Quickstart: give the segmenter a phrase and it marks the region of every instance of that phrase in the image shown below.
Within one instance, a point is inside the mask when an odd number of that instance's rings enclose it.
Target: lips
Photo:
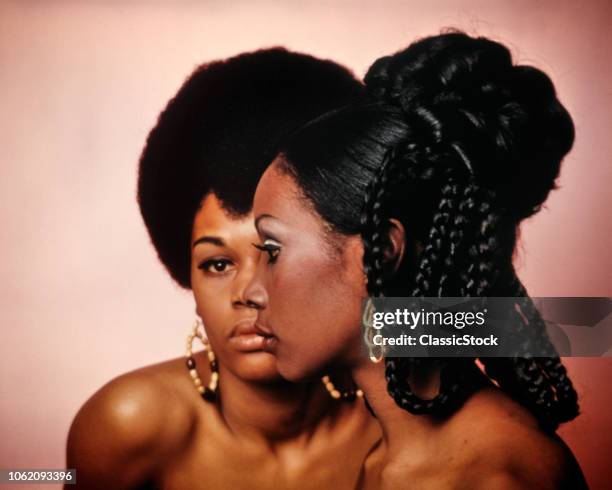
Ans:
[[[237,336],[253,334],[257,333],[255,325],[255,319],[245,319],[247,320],[242,320],[236,324],[230,333],[230,338]]]
[[[266,337],[258,332],[253,319],[247,319],[237,323],[231,331],[229,337],[229,343],[236,349],[242,352],[252,352],[265,350]]]
[[[255,331],[260,335],[264,336],[265,337],[269,337],[274,335],[271,329],[258,323],[255,323],[254,326]]]
[[[263,348],[267,352],[275,354],[279,340],[273,333],[269,327],[264,326],[260,324],[255,324],[254,326],[257,333],[264,339]]]

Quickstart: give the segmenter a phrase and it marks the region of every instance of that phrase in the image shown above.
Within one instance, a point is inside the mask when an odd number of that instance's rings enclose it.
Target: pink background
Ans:
[[[85,399],[110,378],[134,368],[180,355],[195,312],[190,295],[174,285],[157,262],[135,202],[136,163],[145,138],[161,108],[197,63],[260,47],[280,45],[344,62],[361,77],[370,62],[403,46],[416,37],[438,32],[441,27],[453,26],[501,40],[512,47],[519,60],[540,66],[551,75],[577,126],[577,142],[562,171],[561,188],[550,197],[547,208],[525,226],[518,267],[532,295],[612,296],[612,229],[610,220],[612,73],[610,60],[612,4],[606,1],[448,0],[375,2],[357,1],[319,2],[255,2],[234,0],[230,8],[220,1],[166,2],[0,2],[0,316],[2,328],[0,387],[0,467],[63,467],[65,438],[72,417]],[[583,415],[560,431],[576,453],[593,488],[606,488],[609,478],[609,459],[612,454],[611,359],[581,359],[566,361],[582,397]]]

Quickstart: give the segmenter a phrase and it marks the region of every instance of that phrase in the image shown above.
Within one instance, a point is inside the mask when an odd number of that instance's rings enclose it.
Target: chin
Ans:
[[[293,357],[288,357],[284,358],[279,358],[276,365],[277,370],[284,379],[296,383],[303,382],[315,379],[321,375],[322,369],[318,369],[318,366],[309,366],[302,362],[301,359]]]
[[[264,352],[259,352],[242,355],[241,359],[237,360],[234,371],[238,377],[247,382],[273,382],[281,380],[282,377],[277,368],[276,358],[272,355]]]

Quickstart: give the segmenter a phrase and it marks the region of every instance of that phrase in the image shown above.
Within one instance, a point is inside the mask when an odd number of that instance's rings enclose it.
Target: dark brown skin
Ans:
[[[270,260],[262,258],[256,276],[247,289],[246,297],[259,305],[258,327],[269,336],[265,348],[277,355],[279,372],[288,379],[299,381],[332,365],[350,368],[356,382],[363,390],[383,429],[383,441],[367,458],[359,487],[366,489],[444,489],[585,488],[584,478],[570,450],[557,436],[544,433],[529,412],[502,392],[475,366],[472,375],[474,393],[462,407],[446,419],[412,414],[399,408],[387,393],[383,363],[373,364],[360,349],[360,322],[361,302],[367,295],[362,262],[363,248],[360,236],[342,236],[331,231],[314,209],[310,207],[293,179],[273,164],[262,177],[255,196],[254,211],[260,242],[269,249]],[[406,246],[402,224],[394,220],[390,224],[389,245],[385,255],[396,267]],[[416,384],[414,378],[409,380],[420,396],[431,399],[438,391],[438,372],[432,370]]]
[[[265,339],[249,330],[257,315],[257,309],[244,298],[244,288],[251,281],[260,253],[251,243],[258,241],[251,215],[238,220],[228,215],[213,194],[204,200],[193,226],[192,284],[198,312],[205,323],[209,340],[219,362],[220,396],[216,403],[204,401],[197,392],[182,358],[147,367],[116,378],[101,389],[81,408],[72,425],[68,440],[67,467],[77,468],[77,484],[65,488],[110,489],[162,488],[167,489],[326,489],[354,489],[367,454],[381,439],[380,427],[367,411],[362,400],[347,402],[333,400],[319,380],[300,384],[289,383],[279,376],[274,356],[262,350]],[[199,374],[205,385],[210,376],[206,353],[198,352],[195,357]],[[176,341],[180,347],[188,332],[187,328]]]

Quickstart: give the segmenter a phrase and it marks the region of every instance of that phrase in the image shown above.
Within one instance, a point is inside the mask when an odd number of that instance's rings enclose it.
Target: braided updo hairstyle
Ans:
[[[516,331],[534,333],[547,357],[533,358],[525,352],[512,358],[479,358],[487,374],[499,387],[530,410],[546,430],[555,430],[559,423],[573,419],[578,413],[577,395],[561,361],[545,332],[545,325],[516,274],[512,262],[519,222],[538,211],[555,185],[562,160],[573,144],[574,130],[570,116],[558,100],[549,76],[531,66],[515,65],[507,48],[496,42],[456,32],[421,39],[395,55],[378,59],[365,76],[367,100],[325,115],[301,129],[283,149],[280,168],[291,175],[322,218],[341,234],[361,234],[364,246],[364,266],[369,296],[500,296],[517,297]],[[447,414],[457,409],[474,389],[465,374],[474,369],[474,359],[447,359],[441,371],[439,394],[430,400],[422,399],[413,392],[407,380],[411,372],[438,360],[407,358],[385,358],[388,392],[400,407],[416,414]],[[390,217],[401,221],[406,231],[407,252],[395,275],[388,272],[384,258]]]

